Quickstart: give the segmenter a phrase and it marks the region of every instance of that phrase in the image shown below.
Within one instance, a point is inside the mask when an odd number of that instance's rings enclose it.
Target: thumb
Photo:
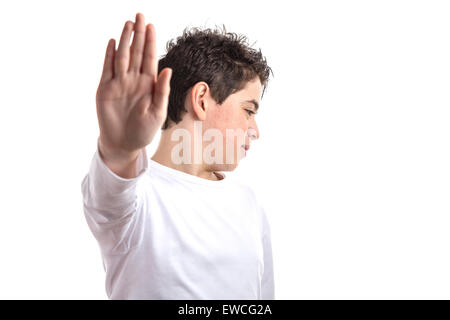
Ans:
[[[155,112],[162,112],[166,111],[168,104],[169,100],[170,88],[170,81],[172,76],[172,72],[173,72],[171,68],[164,68],[160,73],[157,79],[154,90],[151,109]]]

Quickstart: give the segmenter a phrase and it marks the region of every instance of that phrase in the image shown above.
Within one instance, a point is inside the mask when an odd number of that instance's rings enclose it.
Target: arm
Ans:
[[[135,178],[123,178],[114,173],[104,162],[101,157],[98,148],[93,157],[88,174],[85,177],[82,182],[83,207],[86,220],[91,231],[99,243],[102,251],[110,253],[123,253],[128,251],[132,247],[138,244],[139,240],[139,228],[135,228],[139,221],[138,209],[142,201],[138,191],[138,183],[148,167],[147,153],[144,148],[137,158],[136,167]]]
[[[94,157],[89,174],[83,181],[83,192],[85,207],[95,210],[103,215],[108,220],[127,215],[130,207],[135,203],[138,159],[142,156],[147,161],[144,147],[150,143],[166,118],[170,87],[171,69],[166,68],[157,76],[157,63],[155,32],[153,24],[145,25],[143,14],[137,13],[136,18],[136,24],[129,20],[125,23],[117,51],[115,47],[115,40],[111,39],[107,46],[102,74],[96,95],[97,114],[100,132],[97,151]],[[130,48],[129,42],[134,29],[133,41]]]
[[[82,188],[84,211],[89,227],[99,242],[103,250],[118,252],[129,249],[133,245],[132,232],[136,232],[136,228],[131,224],[136,224],[138,220],[136,214],[139,203],[138,183],[147,165],[147,157],[145,148],[153,139],[156,133],[160,129],[166,118],[170,87],[171,69],[165,68],[158,75],[155,33],[153,24],[145,25],[143,14],[137,13],[136,22],[126,21],[117,50],[114,39],[109,40],[106,51],[103,69],[96,95],[96,107],[100,133],[97,143],[97,150],[92,160],[90,170],[82,182]],[[129,43],[133,30],[135,34],[130,48]]]
[[[92,221],[99,225],[109,223],[133,212],[137,204],[137,193],[136,189],[138,181],[143,175],[148,166],[147,154],[144,147],[137,157],[133,174],[134,178],[123,178],[112,171],[103,160],[99,150],[99,139],[98,146],[91,163],[89,171],[82,182],[82,191],[84,203],[84,208],[87,215]]]

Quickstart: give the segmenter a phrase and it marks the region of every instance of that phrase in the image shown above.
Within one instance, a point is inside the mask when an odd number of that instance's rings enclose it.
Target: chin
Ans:
[[[227,164],[223,165],[224,167],[225,168],[221,170],[224,171],[233,171],[237,168],[239,163],[236,163],[232,164]]]
[[[235,161],[234,163],[228,164],[227,163],[221,164],[214,164],[213,166],[213,170],[216,171],[234,171],[237,167],[239,163],[240,162]]]

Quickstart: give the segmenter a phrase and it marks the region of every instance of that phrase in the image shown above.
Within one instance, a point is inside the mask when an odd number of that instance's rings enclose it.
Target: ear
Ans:
[[[207,104],[207,100],[206,98],[209,93],[209,87],[207,83],[202,81],[197,83],[192,87],[191,96],[191,100],[193,111],[198,120],[204,121],[206,118]]]

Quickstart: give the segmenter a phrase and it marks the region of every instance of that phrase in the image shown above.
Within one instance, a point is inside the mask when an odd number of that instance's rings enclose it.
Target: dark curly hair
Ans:
[[[258,76],[263,87],[263,95],[271,72],[273,76],[272,69],[268,66],[261,52],[249,47],[247,37],[226,31],[225,25],[221,31],[216,25],[216,29],[185,28],[182,35],[175,40],[169,40],[166,45],[167,53],[158,62],[158,73],[166,67],[173,69],[170,85],[171,89],[169,97],[168,114],[162,129],[166,130],[169,126],[169,120],[175,123],[181,122],[183,112],[187,112],[184,105],[187,91],[198,82],[203,81],[207,83],[210,88],[211,95],[218,104],[222,104],[229,95],[244,88],[247,82]]]

